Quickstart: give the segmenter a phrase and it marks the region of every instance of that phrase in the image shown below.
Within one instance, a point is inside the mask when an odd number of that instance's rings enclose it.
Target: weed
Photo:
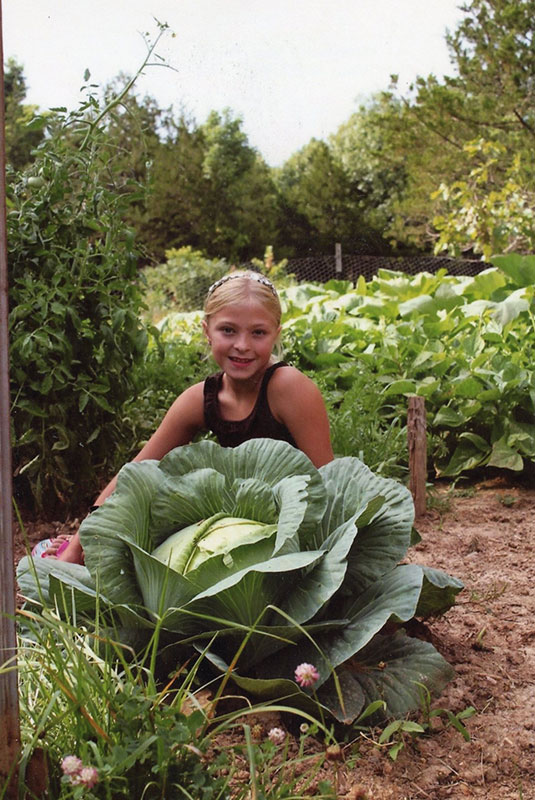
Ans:
[[[503,495],[498,495],[498,499],[501,504],[507,507],[511,507],[517,503],[519,499],[515,495],[509,494],[501,494]]]
[[[508,587],[508,583],[504,582],[502,584],[494,583],[486,590],[480,593],[476,590],[472,590],[470,594],[470,602],[479,605],[485,606],[489,603],[494,601],[504,594]]]
[[[375,744],[380,747],[387,747],[390,758],[395,761],[403,748],[411,741],[420,736],[429,735],[450,726],[456,729],[466,741],[470,741],[470,735],[462,721],[468,719],[476,713],[475,707],[470,706],[461,711],[456,713],[444,708],[431,708],[431,695],[428,689],[424,684],[416,682],[420,695],[421,718],[419,722],[407,719],[396,719],[390,722],[382,731]],[[434,721],[440,719],[442,723],[439,729],[435,727]]]

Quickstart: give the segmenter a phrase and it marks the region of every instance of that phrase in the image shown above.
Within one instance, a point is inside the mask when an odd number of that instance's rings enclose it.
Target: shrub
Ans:
[[[134,234],[122,221],[125,209],[141,187],[121,177],[105,127],[105,120],[133,84],[133,80],[103,107],[92,93],[74,113],[62,110],[33,122],[46,131],[31,166],[21,172],[9,172],[7,227],[11,293],[10,312],[13,457],[16,493],[28,490],[22,501],[32,500],[35,508],[52,507],[59,501],[68,508],[75,508],[97,489],[97,476],[106,473],[124,431],[118,411],[133,391],[131,368],[143,355],[147,341],[146,329],[139,319],[141,301]]]
[[[191,311],[201,308],[210,285],[227,273],[230,267],[224,259],[213,260],[206,258],[202,252],[188,246],[166,251],[166,264],[145,268],[144,275],[146,282],[145,299],[152,322],[157,322],[170,311]]]

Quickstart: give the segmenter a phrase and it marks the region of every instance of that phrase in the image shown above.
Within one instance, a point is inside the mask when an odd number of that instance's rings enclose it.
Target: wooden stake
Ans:
[[[2,24],[2,8],[0,0],[0,300],[0,666],[9,661],[12,669],[0,672],[0,793],[10,778],[5,792],[0,795],[9,799],[18,797],[16,781],[17,777],[17,766],[20,748],[20,729],[16,661],[15,593],[14,558],[12,523],[12,496],[11,479],[10,412],[8,354],[8,318],[6,220],[5,185],[5,135]]]
[[[424,513],[426,508],[427,451],[426,446],[426,418],[425,403],[423,397],[413,396],[409,398],[407,423],[410,479],[410,489],[414,502],[416,519]]]
[[[342,252],[342,248],[341,243],[335,243],[335,271],[337,276],[341,275],[343,271]]]

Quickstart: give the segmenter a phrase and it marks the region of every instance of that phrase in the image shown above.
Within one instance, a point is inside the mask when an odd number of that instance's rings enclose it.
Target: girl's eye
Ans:
[[[252,332],[256,336],[264,336],[266,332],[263,330],[259,329]]]

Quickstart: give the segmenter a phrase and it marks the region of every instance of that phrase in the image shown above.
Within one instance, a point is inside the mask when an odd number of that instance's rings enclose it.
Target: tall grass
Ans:
[[[312,783],[318,796],[333,796],[331,783],[316,779],[325,762],[325,746],[318,741],[305,752],[305,743],[317,730],[328,744],[333,736],[307,713],[277,705],[254,706],[243,699],[224,697],[202,674],[203,655],[177,666],[171,674],[157,677],[156,656],[161,650],[160,634],[157,630],[141,654],[121,644],[98,623],[90,631],[75,615],[63,620],[57,610],[45,607],[35,610],[28,608],[20,610],[19,643],[20,706],[22,747],[19,765],[19,797],[32,799],[44,796],[61,800],[80,797],[97,800],[190,798],[194,800],[217,800],[225,798],[310,796]],[[290,713],[307,722],[308,732],[301,734],[298,750],[288,753],[289,737],[282,743],[273,743],[262,725],[253,724],[260,714]],[[71,755],[80,767],[69,775],[72,759],[65,761]],[[7,786],[0,786],[0,800],[6,796]],[[14,668],[7,663],[0,671]]]

